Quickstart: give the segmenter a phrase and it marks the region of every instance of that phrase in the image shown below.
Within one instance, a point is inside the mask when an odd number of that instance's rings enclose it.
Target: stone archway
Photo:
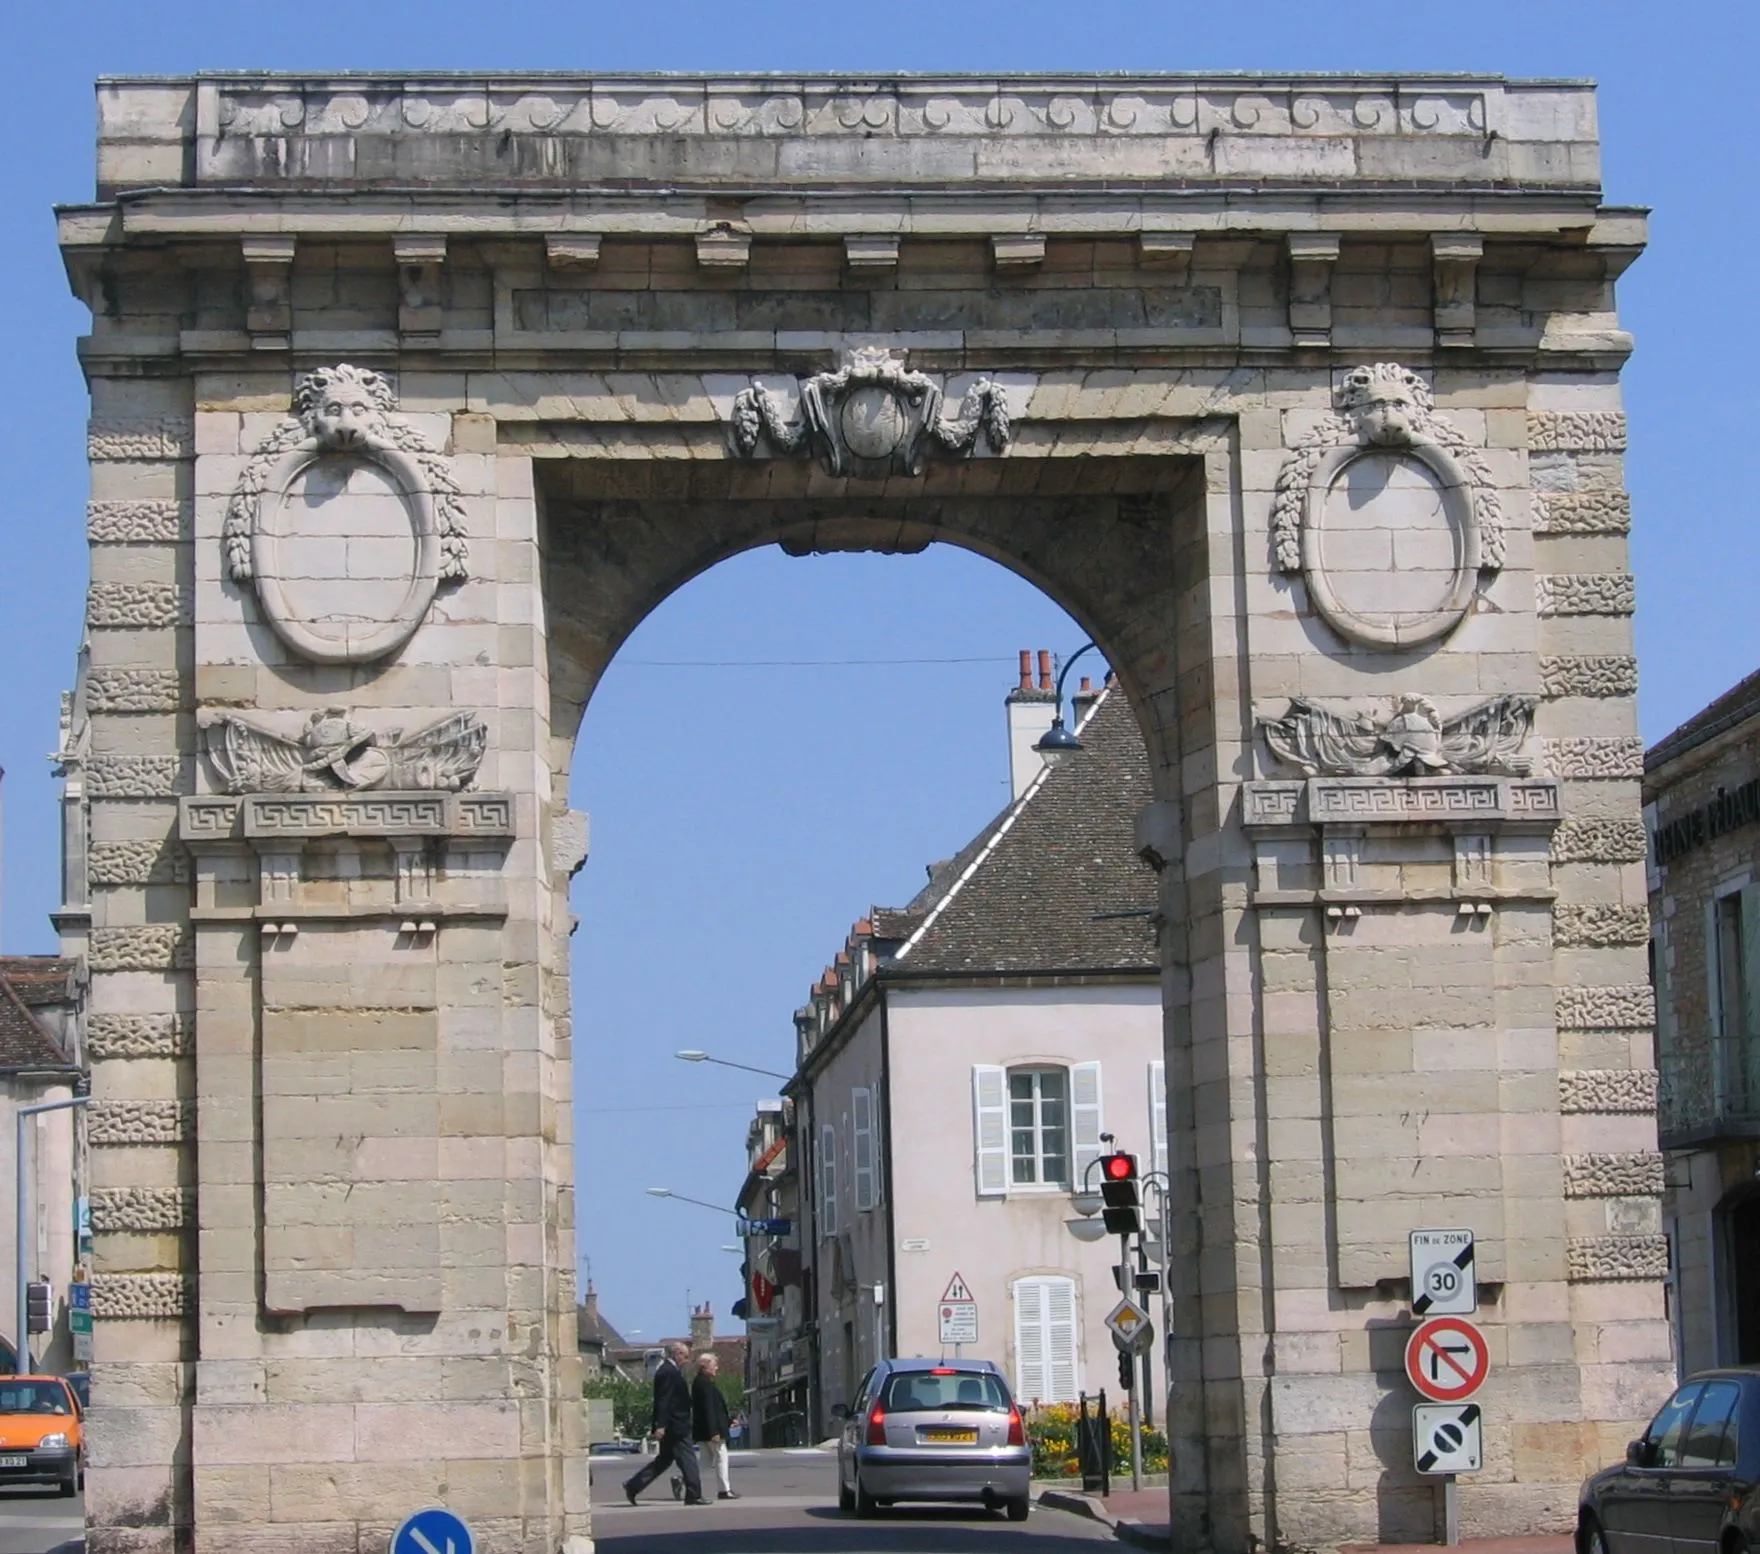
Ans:
[[[1410,1315],[1404,1238],[1424,1223],[1474,1227],[1496,1371],[1485,1398],[1494,1466],[1462,1491],[1470,1531],[1524,1531],[1569,1519],[1576,1477],[1667,1383],[1661,1238],[1617,1232],[1611,1210],[1655,1175],[1643,975],[1630,611],[1611,284],[1642,243],[1641,222],[1599,206],[1584,88],[1501,82],[753,82],[227,78],[104,85],[99,203],[62,212],[68,268],[93,309],[90,651],[70,752],[92,888],[61,919],[91,969],[96,1345],[92,1462],[93,1553],[281,1542],[366,1554],[408,1508],[439,1499],[476,1522],[492,1554],[547,1554],[590,1537],[575,1399],[566,880],[581,848],[564,796],[579,715],[617,644],[673,587],[736,550],[970,546],[1038,583],[1103,642],[1144,728],[1159,796],[1138,827],[1163,883],[1171,1153],[1179,1186],[1175,1518],[1182,1539],[1221,1547],[1428,1534],[1436,1496],[1414,1472],[1397,1351]]]

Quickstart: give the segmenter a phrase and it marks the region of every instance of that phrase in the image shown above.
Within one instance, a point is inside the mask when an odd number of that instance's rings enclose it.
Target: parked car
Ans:
[[[1739,1554],[1760,1543],[1760,1512],[1754,1491],[1760,1482],[1760,1366],[1706,1371],[1683,1384],[1663,1405],[1643,1435],[1627,1445],[1625,1463],[1602,1470],[1586,1479],[1580,1494],[1577,1540],[1578,1554]]]
[[[18,1484],[55,1484],[62,1496],[72,1496],[83,1486],[84,1472],[82,1411],[75,1395],[63,1377],[29,1375],[0,1378],[0,1487]]]
[[[90,1408],[90,1373],[83,1371],[66,1374],[65,1379],[74,1392],[82,1413]]]
[[[861,1383],[853,1409],[843,1411],[837,1458],[839,1507],[863,1518],[896,1501],[972,1501],[1005,1510],[1012,1521],[1028,1517],[1031,1456],[1021,1415],[997,1366],[982,1360],[893,1359],[879,1363]]]

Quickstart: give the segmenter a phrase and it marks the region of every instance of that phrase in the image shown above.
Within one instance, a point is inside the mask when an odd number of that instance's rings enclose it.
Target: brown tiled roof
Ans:
[[[0,964],[0,1071],[70,1069],[75,1066],[31,1006],[62,1001],[68,997],[68,962],[49,957],[35,958],[37,965],[25,964],[26,958],[10,957]],[[55,967],[61,968],[59,982],[55,982]],[[47,994],[49,986],[56,988],[52,997]]]
[[[42,955],[38,956],[0,956],[0,975],[11,983],[23,1002],[30,1006],[70,1001],[75,993],[74,979],[78,962],[64,957]]]
[[[985,829],[911,906],[925,913],[926,927],[897,957],[898,968],[909,971],[992,972],[1155,971],[1159,965],[1153,914],[1158,906],[1155,873],[1133,851],[1133,818],[1153,798],[1146,749],[1125,696],[1115,689],[1101,699],[1079,731],[1083,747],[1044,774],[1026,796]]]
[[[1760,670],[1756,670],[1662,739],[1645,754],[1645,770],[1649,772],[1730,730],[1760,712]]]

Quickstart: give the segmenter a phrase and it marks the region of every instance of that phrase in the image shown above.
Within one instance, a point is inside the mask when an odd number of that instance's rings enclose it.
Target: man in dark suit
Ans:
[[[630,1505],[636,1505],[638,1495],[670,1466],[676,1466],[685,1483],[685,1505],[705,1504],[692,1437],[692,1399],[682,1368],[689,1355],[689,1345],[675,1340],[666,1346],[665,1355],[653,1378],[652,1433],[660,1440],[657,1454],[623,1486]]]

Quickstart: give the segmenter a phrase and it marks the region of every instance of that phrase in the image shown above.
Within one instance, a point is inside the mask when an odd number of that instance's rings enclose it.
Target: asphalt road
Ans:
[[[740,1500],[687,1509],[673,1501],[663,1478],[649,1488],[638,1507],[628,1507],[620,1486],[638,1464],[634,1457],[602,1457],[593,1459],[593,1535],[600,1554],[835,1554],[1069,1554],[1114,1542],[1108,1529],[1070,1514],[1036,1508],[1023,1525],[975,1507],[902,1506],[887,1510],[869,1522],[838,1512],[832,1454],[815,1450],[767,1450],[735,1453],[730,1475]]]
[[[77,1548],[83,1546],[84,1518],[83,1496],[63,1499],[51,1488],[20,1487],[0,1491],[0,1554],[48,1554],[52,1550],[65,1550],[65,1554],[74,1554]]]

